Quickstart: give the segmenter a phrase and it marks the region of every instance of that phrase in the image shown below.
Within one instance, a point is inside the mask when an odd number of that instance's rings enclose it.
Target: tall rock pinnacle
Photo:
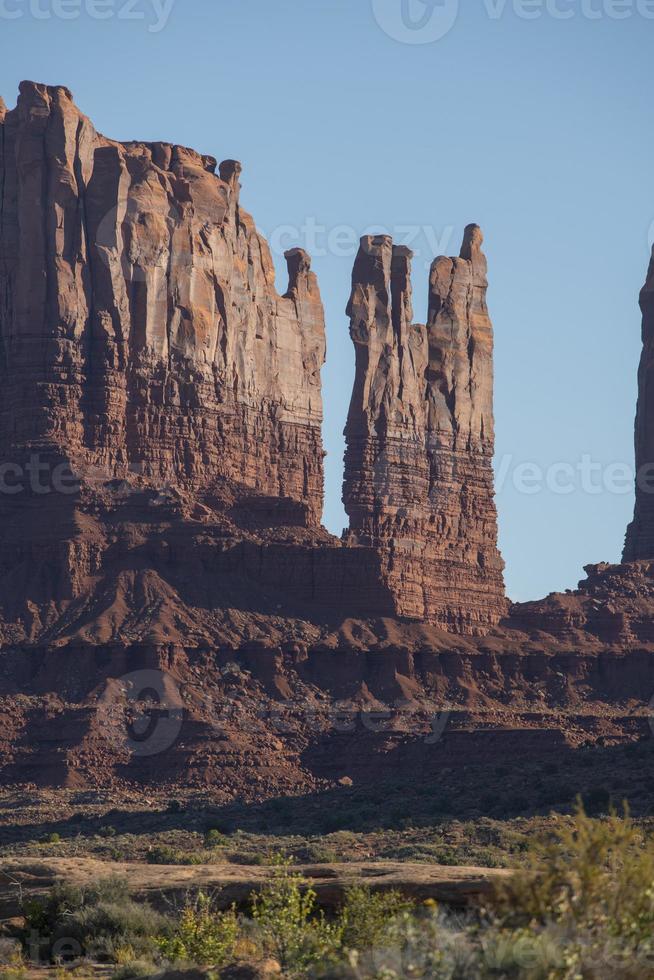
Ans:
[[[627,529],[623,558],[623,562],[644,559],[654,559],[654,252],[653,248],[646,280],[640,294],[640,306],[642,313],[642,339],[643,347],[638,372],[638,395],[635,428],[636,497],[634,517]]]
[[[498,622],[506,610],[493,487],[492,328],[486,305],[486,260],[481,250],[482,234],[476,225],[467,226],[459,258],[435,258],[430,271],[428,325],[412,324],[410,271],[411,251],[393,245],[388,236],[364,237],[354,265],[351,296],[347,311],[356,354],[356,376],[346,428],[344,502],[350,521],[347,543],[373,546],[381,556],[384,579],[394,598],[397,615],[429,621],[459,632],[483,632]]]
[[[0,440],[3,458],[15,459],[18,450],[33,446],[66,458],[80,474],[89,466],[103,469],[108,479],[131,473],[154,482],[190,488],[222,477],[265,496],[289,498],[302,505],[309,525],[319,524],[323,497],[322,413],[320,371],[325,352],[323,309],[308,255],[297,249],[288,253],[289,288],[283,297],[274,290],[274,267],[267,245],[239,203],[240,163],[226,159],[215,174],[216,159],[180,146],[164,143],[120,143],[102,137],[76,107],[67,88],[23,82],[15,110],[0,109]]]

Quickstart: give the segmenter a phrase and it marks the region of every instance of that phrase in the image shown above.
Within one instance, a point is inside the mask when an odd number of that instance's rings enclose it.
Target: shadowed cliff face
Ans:
[[[356,375],[346,430],[344,503],[351,522],[346,542],[371,544],[382,555],[385,579],[394,596],[397,615],[433,622],[461,632],[480,632],[497,623],[506,610],[502,573],[503,564],[497,548],[497,521],[493,495],[492,328],[486,306],[486,261],[481,249],[481,229],[473,225],[467,227],[459,258],[435,258],[430,271],[428,326],[412,324],[410,250],[393,246],[388,236],[364,237],[354,265],[351,301],[347,307],[356,354]]]
[[[325,352],[323,310],[308,256],[300,250],[288,252],[289,288],[283,297],[275,292],[273,263],[267,246],[239,204],[239,163],[225,160],[215,175],[216,160],[174,144],[116,143],[101,136],[75,106],[68,89],[23,82],[15,111],[0,110],[0,289],[1,395],[0,438],[3,459],[11,460],[28,447],[40,447],[70,460],[83,477],[88,466],[102,467],[108,478],[129,473],[185,487],[209,484],[216,477],[231,479],[264,495],[290,498],[304,506],[308,525],[319,525],[323,496],[320,371]]]
[[[654,558],[654,254],[653,250],[645,284],[640,294],[640,305],[642,313],[642,336],[643,348],[638,373],[638,397],[635,427],[636,501],[633,521],[627,528],[623,560],[630,561]]]

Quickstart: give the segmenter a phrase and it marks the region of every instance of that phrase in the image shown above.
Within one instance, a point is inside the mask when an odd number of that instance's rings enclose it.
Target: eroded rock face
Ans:
[[[465,632],[485,632],[505,609],[492,494],[492,336],[485,305],[485,265],[478,228],[469,227],[459,259],[437,258],[431,270],[428,327],[412,324],[410,251],[382,238],[365,239],[356,262],[350,308],[357,359],[356,383],[349,416],[345,495],[352,526],[344,546],[320,528],[323,488],[320,374],[325,352],[323,311],[308,255],[298,248],[286,253],[290,281],[284,297],[276,294],[271,253],[239,203],[239,163],[214,159],[168,143],[117,143],[98,134],[65,88],[23,82],[16,110],[0,112],[0,641],[36,642],[80,635],[101,643],[193,633],[207,642],[221,632],[226,608],[257,612],[306,604],[351,615],[397,615]],[[53,488],[53,475],[69,464],[78,478],[75,487]]]
[[[323,496],[320,371],[325,353],[323,309],[308,255],[298,249],[288,252],[289,288],[283,297],[275,292],[273,264],[267,245],[239,203],[239,163],[227,159],[215,174],[216,160],[186,148],[164,143],[118,143],[102,137],[74,104],[68,89],[24,82],[14,111],[0,107],[0,442],[3,460],[21,463],[23,454],[36,450],[68,461],[82,477],[96,467],[107,479],[135,474],[150,482],[188,489],[224,477],[261,495],[287,499],[303,509],[305,525],[319,525]]]
[[[345,541],[374,547],[382,558],[384,579],[394,597],[397,616],[421,619],[461,632],[482,632],[497,623],[506,610],[501,559],[497,546],[497,522],[493,491],[492,328],[486,305],[486,264],[479,227],[467,226],[459,258],[437,257],[430,270],[428,325],[412,324],[410,269],[411,251],[393,245],[389,236],[364,237],[354,265],[351,296],[347,311],[356,354],[356,377],[346,428],[344,503],[351,523]]]
[[[642,336],[643,348],[638,373],[638,397],[635,427],[636,500],[633,520],[627,529],[623,558],[624,562],[654,558],[654,249],[645,284],[640,294],[640,306],[642,313]]]
[[[221,635],[256,636],[270,628],[254,625],[263,609],[289,619],[300,609],[338,610],[339,615],[392,615],[393,607],[381,581],[376,554],[361,548],[349,550],[320,526],[323,492],[320,371],[325,353],[323,309],[308,255],[299,248],[286,253],[290,283],[284,296],[277,295],[270,251],[239,203],[239,163],[215,160],[174,144],[119,143],[102,137],[76,107],[68,89],[25,82],[13,112],[0,105],[0,644],[65,642],[82,632],[93,644],[128,643],[132,637],[193,637],[192,642],[215,644]]]

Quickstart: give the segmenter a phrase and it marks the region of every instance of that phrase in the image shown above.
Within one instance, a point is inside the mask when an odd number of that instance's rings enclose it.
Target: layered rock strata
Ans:
[[[349,521],[346,543],[372,546],[381,558],[384,580],[393,595],[397,615],[431,622],[457,632],[483,632],[498,622],[506,610],[503,581],[503,563],[497,547],[497,522],[493,488],[492,327],[486,304],[486,264],[479,227],[467,226],[459,258],[436,257],[430,269],[428,325],[412,324],[410,250],[394,246],[388,236],[364,236],[354,265],[351,296],[347,311],[356,354],[356,374],[347,423],[343,498]]]
[[[324,317],[317,281],[303,249],[287,251],[288,289],[282,297],[275,291],[273,262],[267,245],[239,203],[239,163],[210,157],[170,143],[120,143],[101,136],[75,106],[68,89],[24,82],[14,111],[0,104],[0,644],[61,644],[82,633],[90,643],[130,642],[130,638],[185,636],[212,643],[223,629],[259,633],[248,617],[278,609],[288,616],[307,606],[342,614],[393,614],[393,605],[382,581],[375,552],[346,548],[320,526],[323,497],[322,413],[320,371],[325,355]]]
[[[645,284],[640,292],[640,306],[642,313],[642,342],[643,346],[638,373],[638,394],[635,429],[636,500],[633,520],[627,528],[623,560],[628,561],[654,558],[654,249]]]
[[[319,525],[323,496],[320,371],[325,352],[323,309],[308,255],[297,248],[287,253],[289,285],[283,297],[275,291],[273,263],[267,245],[239,203],[239,164],[231,159],[221,163],[184,147],[163,143],[120,143],[102,137],[76,107],[68,89],[23,82],[15,110],[0,109],[0,440],[3,460],[18,465],[37,450],[45,467],[66,459],[83,478],[95,470],[106,479],[136,475],[152,483],[191,488],[224,478],[269,497],[288,499],[303,509],[306,526]]]

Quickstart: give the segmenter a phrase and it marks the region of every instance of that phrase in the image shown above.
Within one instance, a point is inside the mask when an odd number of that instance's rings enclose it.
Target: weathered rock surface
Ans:
[[[64,89],[24,83],[17,109],[0,114],[0,784],[78,787],[146,785],[156,792],[208,789],[221,801],[313,793],[404,772],[436,780],[461,765],[567,750],[591,739],[629,740],[645,734],[654,675],[654,558],[649,553],[648,501],[640,497],[626,555],[644,560],[591,568],[577,591],[514,606],[506,613],[493,498],[492,333],[485,302],[486,272],[479,229],[469,226],[459,258],[437,258],[431,269],[428,324],[412,324],[410,254],[383,237],[364,240],[355,265],[349,312],[358,368],[348,421],[344,494],[351,525],[343,542],[321,529],[322,473],[320,378],[325,335],[319,292],[305,252],[290,250],[288,293],[276,294],[268,249],[238,202],[238,164],[216,161],[170,144],[118,144],[98,135]],[[161,692],[152,714],[172,723],[152,754],[132,738],[140,683]],[[649,461],[648,345],[653,324],[649,285],[642,296],[645,335],[637,443],[641,461]],[[333,717],[343,710],[353,725],[343,731]],[[368,714],[389,720],[371,731]],[[446,739],[433,729],[439,719],[447,723]]]
[[[320,527],[323,496],[320,371],[326,349],[320,292],[305,251],[287,251],[289,282],[285,296],[277,295],[269,249],[239,202],[239,163],[214,158],[167,143],[118,143],[101,136],[75,106],[68,89],[24,82],[16,109],[1,112],[0,273],[0,635],[7,642],[142,640],[153,634],[170,641],[184,634],[215,638],[224,608],[285,609],[302,602],[349,615],[394,615],[433,622],[455,631],[485,632],[505,610],[492,495],[491,331],[485,308],[485,265],[475,229],[468,231],[460,260],[439,259],[433,266],[428,330],[411,324],[410,252],[373,240],[360,260],[352,302],[354,334],[370,321],[369,342],[357,337],[357,384],[350,414],[346,497],[353,524],[344,546]],[[377,309],[366,309],[370,290],[375,292]]]
[[[638,373],[638,395],[635,428],[636,501],[633,520],[627,529],[623,558],[625,562],[654,558],[654,254],[653,250],[645,284],[640,294],[640,306],[642,313],[642,338],[643,348]]]
[[[14,111],[0,111],[0,640],[48,642],[82,632],[97,643],[131,636],[213,633],[215,610],[291,606],[298,601],[346,607],[355,582],[362,610],[389,610],[374,579],[374,556],[348,552],[319,526],[324,492],[320,370],[326,353],[322,304],[308,255],[298,248],[286,253],[290,281],[284,297],[276,294],[270,250],[239,202],[239,163],[215,159],[169,143],[119,143],[102,137],[74,104],[68,89],[24,82]],[[371,569],[372,586],[361,572]]]
[[[187,868],[171,865],[150,866],[142,863],[114,862],[110,864],[90,858],[81,857],[76,859],[48,858],[37,861],[27,858],[11,858],[4,861],[0,876],[0,916],[19,915],[21,900],[43,896],[58,881],[82,887],[111,872],[127,880],[133,894],[156,904],[196,889],[210,892],[221,909],[244,904],[270,880],[271,867],[258,865],[208,864]],[[416,863],[387,861],[382,863],[352,862],[339,864],[297,865],[294,870],[309,882],[316,893],[318,905],[331,908],[342,903],[347,889],[365,884],[373,892],[393,890],[420,901],[431,899],[459,906],[465,906],[491,893],[495,884],[507,879],[513,872],[504,869],[454,866],[442,867]]]
[[[23,82],[16,110],[1,113],[0,281],[1,370],[0,439],[3,460],[20,465],[31,450],[38,450],[47,469],[48,460],[67,459],[84,480],[95,466],[107,480],[136,474],[156,483],[191,489],[225,477],[264,496],[291,500],[304,514],[304,524],[319,525],[323,494],[320,370],[325,352],[323,313],[318,286],[307,255],[297,248],[288,252],[289,284],[284,297],[275,292],[273,263],[267,246],[239,202],[239,163],[226,159],[218,169],[213,158],[169,143],[120,143],[103,138],[75,106],[68,89]]]
[[[356,376],[346,428],[344,502],[350,521],[347,543],[368,545],[380,554],[383,577],[393,595],[396,615],[436,623],[456,632],[484,632],[506,613],[501,559],[497,546],[497,522],[493,491],[492,328],[486,305],[486,264],[479,227],[467,226],[459,258],[437,257],[430,270],[428,326],[412,323],[410,267],[411,253],[406,247],[394,247],[389,236],[364,237],[354,267],[348,312],[356,355]]]

